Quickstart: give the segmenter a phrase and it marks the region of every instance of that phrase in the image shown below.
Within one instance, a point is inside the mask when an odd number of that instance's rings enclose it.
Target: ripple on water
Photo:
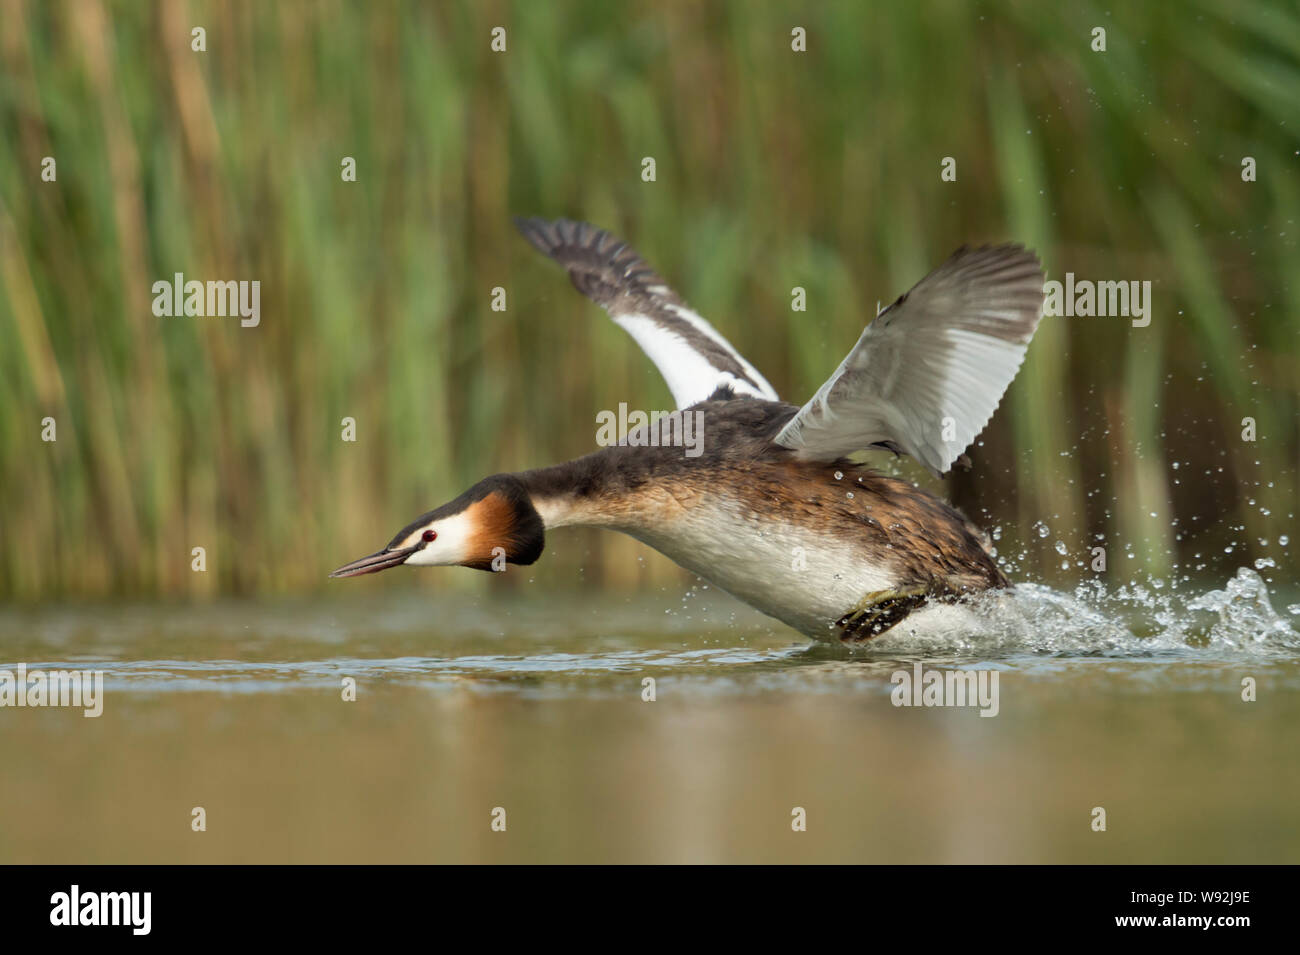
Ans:
[[[921,658],[931,667],[1004,668],[1049,681],[1086,671],[1110,676],[1112,681],[1148,686],[1155,680],[1173,689],[1221,682],[1224,668],[1273,667],[1288,684],[1300,682],[1300,633],[1272,607],[1268,586],[1256,571],[1244,567],[1219,590],[1129,583],[1112,590],[1091,582],[1069,594],[1038,584],[1024,584],[974,600],[978,625],[923,634],[900,627],[857,650],[805,643],[798,635],[711,592],[693,595],[685,608],[665,615],[663,596],[614,600],[606,595],[574,601],[486,601],[475,605],[440,596],[436,619],[429,615],[430,598],[420,595],[338,605],[235,603],[199,608],[124,608],[118,611],[5,611],[0,617],[6,655],[33,668],[101,668],[111,689],[146,694],[201,691],[238,694],[332,690],[347,676],[369,686],[421,686],[433,691],[511,692],[539,696],[625,695],[647,675],[697,695],[766,692],[889,692],[888,674]]]

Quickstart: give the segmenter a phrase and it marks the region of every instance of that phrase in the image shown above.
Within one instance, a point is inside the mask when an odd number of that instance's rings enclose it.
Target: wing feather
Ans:
[[[736,396],[778,400],[775,390],[714,327],[686,305],[668,285],[633,249],[607,232],[577,221],[533,219],[515,219],[517,227],[532,245],[564,266],[576,288],[607,311],[636,341],[664,377],[679,409],[709,398],[719,387],[729,387]]]
[[[985,427],[1018,370],[1042,314],[1043,274],[1036,255],[1017,244],[960,250],[875,318],[833,375],[778,434],[775,441],[807,458],[828,460],[871,447],[888,447],[910,454],[936,474],[944,473]]]

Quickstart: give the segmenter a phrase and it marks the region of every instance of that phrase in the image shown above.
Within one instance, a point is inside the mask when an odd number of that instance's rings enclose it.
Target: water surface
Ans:
[[[105,671],[105,712],[96,720],[69,709],[0,709],[0,860],[8,862],[479,861],[1300,862],[1300,645],[1296,611],[1250,569],[1222,584],[1061,592],[1029,584],[997,599],[984,630],[936,641],[895,636],[855,653],[815,645],[709,588],[632,597],[579,594],[480,597],[352,592],[324,601],[239,601],[198,606],[112,606],[0,611],[0,667],[93,668]],[[976,708],[896,707],[890,677],[920,662],[924,668],[997,670],[998,716],[985,719]],[[191,831],[192,809],[206,810],[207,832]],[[1106,832],[1091,829],[1096,806],[1106,809]],[[796,806],[808,816],[806,832],[790,828]],[[490,829],[497,807],[506,810],[506,832]],[[356,701],[343,700],[344,678],[356,681]],[[1255,702],[1242,701],[1245,678],[1255,681]]]

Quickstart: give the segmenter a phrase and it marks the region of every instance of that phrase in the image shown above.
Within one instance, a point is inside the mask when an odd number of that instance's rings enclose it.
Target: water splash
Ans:
[[[1188,603],[1188,609],[1215,612],[1219,617],[1207,633],[1208,643],[1238,649],[1262,648],[1284,650],[1300,650],[1300,634],[1271,606],[1267,585],[1257,572],[1241,567],[1224,589],[1207,592]]]
[[[1259,658],[1293,659],[1300,648],[1300,633],[1272,607],[1267,584],[1255,570],[1242,566],[1224,588],[1186,596],[1163,580],[1144,585],[1130,582],[1109,590],[1101,581],[1090,581],[1068,594],[1040,584],[1021,583],[1010,590],[985,594],[971,601],[973,623],[959,628],[945,627],[926,632],[899,627],[868,645],[871,652],[896,652],[902,649],[982,653],[1013,652],[1078,656],[1147,657],[1160,654],[1187,653],[1202,661]]]

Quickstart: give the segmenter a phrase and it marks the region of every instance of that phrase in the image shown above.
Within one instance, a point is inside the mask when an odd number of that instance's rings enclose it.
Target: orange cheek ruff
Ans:
[[[514,506],[500,495],[493,493],[472,504],[466,511],[473,529],[466,543],[467,556],[461,565],[473,568],[487,570],[492,568],[493,557],[510,556],[514,553],[516,514]]]

